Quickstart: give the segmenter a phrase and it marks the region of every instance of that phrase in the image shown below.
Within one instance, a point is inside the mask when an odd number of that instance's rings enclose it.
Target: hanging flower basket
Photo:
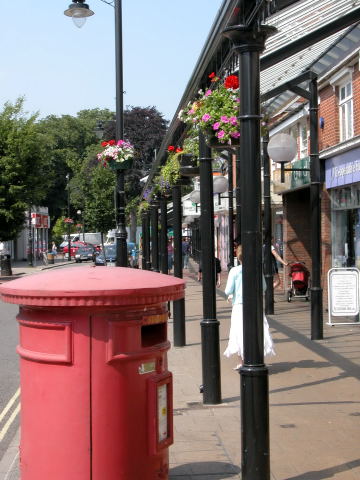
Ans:
[[[67,224],[73,224],[74,222],[74,220],[70,218],[64,218],[64,223]]]
[[[183,154],[179,157],[180,167],[180,175],[188,177],[198,176],[199,174],[199,169],[198,162],[197,158],[190,154]]]
[[[128,142],[121,140],[115,142],[115,140],[111,140],[107,142],[102,142],[101,145],[106,148],[100,153],[96,155],[98,159],[104,167],[108,167],[112,169],[112,170],[127,169],[131,168],[134,155],[134,149],[132,145]]]
[[[213,73],[208,76],[215,87],[204,91],[200,90],[198,98],[194,101],[189,103],[178,115],[180,120],[194,127],[198,127],[206,135],[211,146],[216,145],[222,146],[235,145],[239,140],[240,135],[238,114],[239,116],[239,86],[238,77],[234,75],[230,75],[222,81]]]
[[[240,139],[238,138],[232,138],[226,143],[221,142],[217,136],[215,135],[213,131],[209,130],[205,131],[204,130],[205,141],[208,146],[213,149],[222,149],[230,147],[235,148],[239,146],[240,144]]]

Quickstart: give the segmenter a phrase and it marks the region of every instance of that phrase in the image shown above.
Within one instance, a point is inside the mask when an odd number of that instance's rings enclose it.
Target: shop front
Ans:
[[[331,203],[331,234],[332,256],[332,267],[355,267],[360,268],[360,148],[356,148],[341,155],[335,156],[326,160],[325,165],[326,187],[329,191]]]

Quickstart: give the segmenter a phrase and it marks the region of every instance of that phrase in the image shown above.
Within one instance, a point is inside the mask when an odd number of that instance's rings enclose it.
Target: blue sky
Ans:
[[[90,108],[115,108],[114,9],[100,0],[88,0],[89,6],[95,13],[80,30],[62,13],[68,6],[71,0],[17,0],[2,2],[0,20],[1,57],[0,76],[0,109],[6,101],[14,102],[19,95],[26,95],[25,109],[29,112],[39,111],[41,118],[51,114],[59,115],[66,114],[76,115],[79,110]],[[123,0],[123,41],[124,73],[124,105],[141,106],[155,106],[168,120],[172,119],[222,1],[217,0],[137,0]]]

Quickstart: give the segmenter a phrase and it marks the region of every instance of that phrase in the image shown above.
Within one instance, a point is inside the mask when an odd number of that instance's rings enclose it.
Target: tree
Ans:
[[[37,114],[27,116],[23,109],[24,98],[20,97],[14,104],[5,103],[4,108],[0,115],[0,169],[2,173],[0,180],[0,239],[5,241],[15,239],[24,226],[26,210],[33,205],[38,205],[46,197],[49,168],[46,152],[46,140],[36,124]]]
[[[94,109],[90,110],[83,110],[78,113],[76,117],[68,115],[63,115],[59,117],[52,115],[49,116],[39,122],[39,127],[47,139],[48,147],[48,156],[51,167],[49,177],[50,188],[45,202],[49,209],[52,225],[56,222],[57,218],[61,217],[67,207],[66,176],[69,173],[71,177],[71,190],[72,203],[76,207],[84,209],[81,203],[77,206],[76,197],[80,198],[82,194],[80,187],[74,179],[82,170],[83,164],[88,162],[88,149],[95,146],[98,151],[99,147],[99,141],[96,136],[95,132],[95,128],[99,120],[108,121],[113,118],[113,113],[107,109]],[[75,204],[73,201],[73,196],[75,199]]]
[[[154,107],[133,107],[133,106],[124,110],[124,138],[132,143],[136,152],[132,169],[126,173],[126,179],[125,190],[127,203],[139,198],[142,189],[140,179],[146,175],[150,170],[155,157],[156,150],[160,148],[161,143],[168,127],[168,121],[164,119],[161,113]],[[104,139],[115,139],[115,120],[107,123],[104,133]],[[134,225],[136,226],[136,221],[134,217],[136,214],[136,209],[134,208],[129,210],[130,214],[130,240],[134,242],[135,238]]]
[[[114,172],[107,168],[102,168],[99,164],[97,167],[93,169],[92,176],[85,201],[85,223],[90,229],[90,231],[105,233],[113,227],[115,222],[114,215],[114,195],[115,179]]]

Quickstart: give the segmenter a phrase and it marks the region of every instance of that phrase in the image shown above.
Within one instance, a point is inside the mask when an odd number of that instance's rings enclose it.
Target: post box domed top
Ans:
[[[114,267],[103,267],[86,266],[82,267],[69,267],[61,269],[54,269],[20,278],[4,284],[0,286],[0,295],[3,301],[15,304],[39,306],[92,307],[151,304],[184,298],[185,282],[181,279],[154,272],[130,268]]]

